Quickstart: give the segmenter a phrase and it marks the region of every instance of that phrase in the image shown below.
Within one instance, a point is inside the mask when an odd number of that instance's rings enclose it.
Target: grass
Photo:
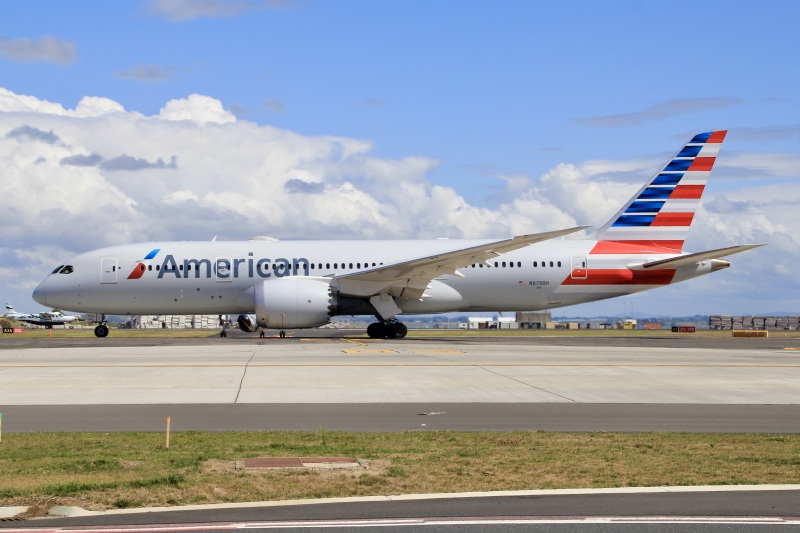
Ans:
[[[52,505],[74,505],[94,509],[415,493],[641,486],[800,483],[800,435],[722,435],[671,433],[625,434],[614,433],[472,432],[351,433],[320,430],[312,432],[265,432],[239,433],[173,432],[170,449],[165,448],[163,435],[148,433],[41,433],[4,435],[0,448],[0,505],[31,505],[41,510]],[[234,469],[237,458],[272,457],[346,456],[364,459],[370,467],[353,471],[266,470],[253,472]]]

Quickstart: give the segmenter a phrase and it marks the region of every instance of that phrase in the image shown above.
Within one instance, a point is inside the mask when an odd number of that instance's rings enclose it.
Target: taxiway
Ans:
[[[178,429],[244,430],[317,428],[384,431],[431,429],[491,430],[530,429],[593,431],[651,431],[800,432],[800,352],[795,339],[771,340],[678,341],[669,346],[659,338],[584,338],[406,339],[402,341],[374,341],[351,337],[269,339],[239,338],[188,341],[120,339],[110,346],[105,339],[85,339],[53,346],[45,338],[14,349],[0,349],[0,398],[6,431],[86,430],[96,431],[161,430],[165,416],[172,416]]]

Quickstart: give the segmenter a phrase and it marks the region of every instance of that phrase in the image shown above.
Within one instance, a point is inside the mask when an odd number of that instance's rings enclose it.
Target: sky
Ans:
[[[768,246],[731,257],[732,268],[680,284],[619,299],[570,307],[557,313],[575,316],[729,314],[800,313],[800,242],[796,212],[800,206],[800,75],[795,56],[800,47],[800,3],[792,1],[594,2],[359,0],[160,0],[76,1],[7,0],[0,27],[0,295],[22,312],[44,310],[30,298],[32,290],[53,268],[77,254],[107,245],[166,240],[239,240],[262,235],[283,239],[499,238],[582,225],[601,226],[692,134],[717,129],[729,130],[684,249],[692,252],[754,242]]]

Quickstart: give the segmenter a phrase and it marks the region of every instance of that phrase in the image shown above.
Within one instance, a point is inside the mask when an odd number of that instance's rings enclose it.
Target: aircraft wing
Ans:
[[[680,266],[692,264],[707,260],[717,259],[763,246],[763,244],[754,244],[750,245],[743,245],[684,255],[672,258],[645,263],[640,267],[646,269],[656,267],[665,267],[676,268]]]
[[[356,296],[370,296],[384,292],[388,292],[393,296],[420,300],[430,281],[445,274],[461,276],[457,269],[476,263],[483,263],[499,255],[539,242],[564,236],[587,228],[589,226],[580,226],[563,230],[518,236],[512,238],[417,258],[335,277],[338,282],[340,293]]]

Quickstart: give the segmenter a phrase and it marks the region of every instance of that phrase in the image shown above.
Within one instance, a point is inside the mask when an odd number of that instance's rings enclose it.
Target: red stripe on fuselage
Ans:
[[[617,241],[598,241],[589,253],[592,255],[607,255],[653,254],[681,253],[684,240],[619,240]]]
[[[668,199],[700,199],[704,191],[704,185],[677,185],[670,195]]]
[[[662,226],[685,227],[690,226],[694,215],[693,213],[669,212],[659,212],[651,224],[651,226]]]
[[[595,269],[589,268],[587,278],[575,279],[570,276],[563,281],[562,285],[578,286],[589,285],[667,285],[671,283],[676,272],[675,269],[644,270],[616,269]]]

